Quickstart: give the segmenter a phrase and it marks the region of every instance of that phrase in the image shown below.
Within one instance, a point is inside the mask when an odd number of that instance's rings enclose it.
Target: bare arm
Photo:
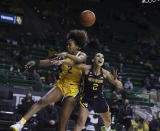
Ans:
[[[64,59],[65,58],[69,58],[73,60],[74,62],[78,64],[81,63],[85,62],[87,58],[87,55],[85,53],[81,52],[82,53],[78,56],[73,55],[66,52],[61,52],[63,53],[56,54],[58,58],[59,57]]]
[[[84,64],[75,64],[73,61],[69,60],[55,60],[51,61],[51,64],[54,65],[59,65],[63,64],[74,67],[80,69],[85,72],[86,69],[88,69],[88,65]]]
[[[37,61],[38,63],[38,65],[47,65],[45,66],[51,65],[51,63],[49,59],[45,59],[47,60],[41,60]],[[28,69],[37,64],[36,61],[29,61],[25,66],[26,69]]]
[[[40,65],[44,65],[48,66],[52,64],[51,63],[49,59],[45,59],[47,60],[40,60],[39,66]]]
[[[113,75],[108,71],[103,69],[104,77],[109,80],[110,84],[111,83],[118,88],[122,89],[123,87],[122,83],[117,79],[117,71],[114,71],[114,75]]]
[[[86,61],[87,57],[88,56],[84,53],[82,53],[78,56],[72,55],[67,53],[66,57],[67,57],[71,59],[76,63],[82,63]]]

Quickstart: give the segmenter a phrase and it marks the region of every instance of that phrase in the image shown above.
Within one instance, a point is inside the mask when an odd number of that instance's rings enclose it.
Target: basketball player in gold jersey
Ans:
[[[65,131],[66,129],[67,120],[69,119],[70,115],[73,110],[76,103],[75,98],[79,92],[79,85],[81,77],[81,70],[75,68],[64,64],[62,66],[62,72],[59,76],[59,80],[57,82],[53,87],[46,95],[42,97],[42,99],[32,106],[28,112],[24,115],[20,121],[9,127],[14,131],[21,131],[25,123],[36,113],[42,108],[50,104],[51,103],[55,103],[63,98],[64,98],[60,114],[59,127],[58,131]],[[67,48],[68,52],[64,52],[56,55],[58,56],[56,57],[60,57],[67,60],[71,60],[75,63],[81,63],[85,62],[87,58],[86,54],[80,51],[80,48],[85,42],[88,38],[87,33],[83,30],[71,30],[67,35]],[[51,60],[47,59],[48,60],[32,61],[31,61],[26,64],[26,68],[29,68],[35,65],[51,65]]]

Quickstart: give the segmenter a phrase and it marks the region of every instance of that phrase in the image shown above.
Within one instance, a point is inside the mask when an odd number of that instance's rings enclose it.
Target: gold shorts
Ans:
[[[70,82],[65,82],[67,81],[64,82],[60,80],[58,80],[56,84],[53,85],[57,87],[61,90],[61,91],[64,97],[65,96],[73,96],[73,97],[77,96],[77,95],[79,92],[79,85],[77,84],[73,84]]]

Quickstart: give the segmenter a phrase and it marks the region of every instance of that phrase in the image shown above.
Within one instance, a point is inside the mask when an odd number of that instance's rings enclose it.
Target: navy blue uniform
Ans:
[[[93,110],[97,113],[101,113],[108,112],[109,110],[108,104],[107,104],[106,100],[103,95],[102,88],[104,84],[104,78],[102,70],[102,69],[101,67],[101,72],[98,76],[94,74],[93,70],[93,66],[92,66],[88,74],[87,75],[83,75],[83,85],[82,96],[80,102],[80,103],[83,107],[88,109],[89,111]]]

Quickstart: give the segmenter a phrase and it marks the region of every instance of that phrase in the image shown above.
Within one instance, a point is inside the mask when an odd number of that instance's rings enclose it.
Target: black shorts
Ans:
[[[94,99],[96,98],[87,98],[85,97],[81,99],[80,102],[81,106],[88,109],[89,111],[94,110],[95,113],[102,113],[109,112],[109,107],[107,103],[105,98],[101,97]]]

